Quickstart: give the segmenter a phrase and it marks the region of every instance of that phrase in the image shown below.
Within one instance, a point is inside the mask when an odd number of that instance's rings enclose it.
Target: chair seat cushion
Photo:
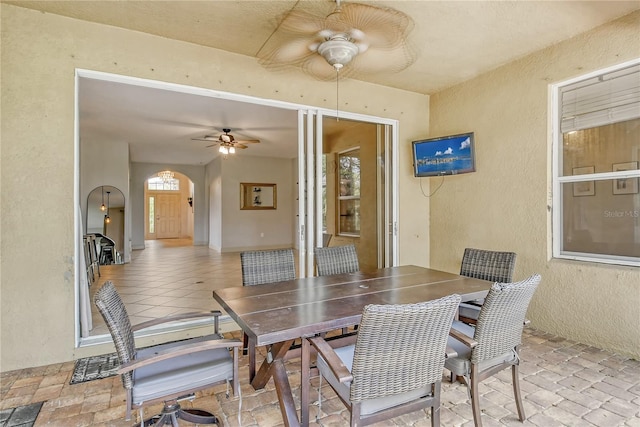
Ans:
[[[463,303],[465,302],[459,304],[459,316],[477,320],[478,318],[481,306],[473,303]]]
[[[454,349],[457,353],[457,357],[449,358],[445,359],[445,368],[452,372],[455,376],[464,376],[469,374],[471,369],[471,364],[470,360],[471,354],[471,349],[463,343],[452,337],[448,337],[448,346]],[[513,362],[518,358],[513,350],[492,359],[483,361],[477,365],[480,371],[504,362]],[[456,320],[452,323],[452,327],[470,337],[474,337],[475,327]]]
[[[431,386],[425,386],[408,392],[381,398],[372,399],[363,401],[361,407],[361,415],[369,415],[379,411],[413,401],[423,396],[431,395]],[[332,386],[345,402],[350,402],[350,390],[351,382],[340,383],[334,375],[324,359],[319,355],[317,359],[317,366],[321,374]],[[350,372],[352,369],[355,345],[351,345],[343,347],[336,348],[335,351]]]
[[[228,349],[222,348],[197,352],[169,359],[136,369],[133,376],[132,402],[136,405],[140,405],[145,402],[170,395],[206,387],[209,385],[233,379],[233,360]],[[136,355],[136,359],[148,357],[160,351],[182,345],[213,339],[219,339],[220,335],[211,335],[183,341],[169,343],[139,350]]]

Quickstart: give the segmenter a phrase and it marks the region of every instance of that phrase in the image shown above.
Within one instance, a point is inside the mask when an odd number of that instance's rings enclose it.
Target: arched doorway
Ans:
[[[194,184],[186,175],[169,170],[164,170],[155,175],[148,178],[145,182],[144,194],[145,206],[144,212],[145,240],[166,239],[188,239],[193,240],[194,232],[194,219],[193,200]]]

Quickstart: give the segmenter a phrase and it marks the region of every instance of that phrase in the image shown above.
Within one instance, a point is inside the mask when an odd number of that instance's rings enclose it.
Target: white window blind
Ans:
[[[570,85],[561,88],[561,129],[563,133],[629,120],[640,117],[640,65],[635,65],[613,72],[604,74]]]

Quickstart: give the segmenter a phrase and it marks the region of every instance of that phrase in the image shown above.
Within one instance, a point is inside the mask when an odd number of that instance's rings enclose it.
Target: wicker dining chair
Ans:
[[[460,270],[460,275],[494,282],[509,283],[513,281],[513,275],[517,256],[515,252],[494,251],[471,248],[465,248]],[[480,309],[483,303],[482,299],[478,300],[461,303],[459,310],[459,319],[469,323],[474,323],[478,317]]]
[[[242,278],[243,286],[257,285],[285,281],[295,279],[295,265],[293,249],[275,249],[277,250],[247,251],[240,253],[242,273]]]
[[[445,361],[445,368],[452,372],[452,377],[462,377],[469,389],[475,426],[482,427],[481,413],[479,405],[479,383],[508,367],[512,367],[512,382],[519,419],[524,422],[525,416],[519,385],[519,363],[521,359],[519,349],[527,310],[532,297],[541,280],[541,276],[536,274],[520,282],[508,283],[494,283],[481,308],[475,327],[459,321],[454,321],[448,346],[456,352],[457,356],[449,358]]]
[[[220,311],[204,313],[189,313],[157,319],[132,326],[125,307],[112,282],[108,281],[95,294],[94,301],[110,331],[117,353],[120,366],[119,371],[126,393],[126,420],[130,421],[132,408],[139,409],[140,425],[145,426],[153,424],[161,425],[170,424],[177,427],[177,420],[181,419],[196,424],[217,424],[218,420],[214,415],[200,410],[182,409],[177,400],[191,396],[196,392],[223,383],[231,384],[234,396],[241,396],[238,378],[238,348],[242,345],[239,340],[224,339],[218,331],[218,318]],[[162,344],[140,349],[135,348],[134,332],[151,326],[200,317],[214,317],[214,334],[181,341]],[[164,401],[164,407],[160,415],[144,420],[143,411],[144,406]],[[229,348],[233,348],[233,358],[230,354]]]
[[[350,411],[352,426],[363,426],[422,409],[431,408],[431,426],[440,426],[440,396],[442,375],[445,361],[447,339],[461,296],[451,295],[440,299],[416,304],[380,305],[368,305],[364,308],[355,346],[351,345],[334,349],[321,337],[306,338],[318,352],[317,365],[320,375],[320,388],[324,377]],[[318,413],[322,410],[320,399]]]
[[[351,273],[359,271],[359,263],[355,245],[351,244],[350,245],[316,248],[314,249],[318,276],[323,276],[347,273]]]
[[[292,280],[296,277],[295,263],[293,249],[278,249],[274,250],[246,251],[240,253],[243,286],[251,286],[278,282]],[[250,377],[251,379],[255,376],[256,358],[255,341],[251,339],[243,332],[243,354],[249,354]]]

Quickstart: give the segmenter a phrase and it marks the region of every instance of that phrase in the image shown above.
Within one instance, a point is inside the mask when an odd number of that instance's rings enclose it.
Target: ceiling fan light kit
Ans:
[[[206,135],[201,138],[192,138],[192,140],[209,142],[212,141],[217,141],[217,142],[205,148],[213,147],[217,145],[220,145],[218,152],[222,154],[226,160],[228,154],[235,154],[237,149],[244,149],[249,148],[244,144],[251,143],[260,143],[260,140],[255,139],[249,140],[236,140],[234,136],[230,134],[231,130],[230,128],[226,128],[222,129],[225,134],[221,134],[217,137],[210,135]]]
[[[328,40],[320,44],[317,49],[318,53],[323,56],[325,60],[337,70],[342,69],[344,65],[348,64],[360,51],[357,45],[348,39],[348,37],[344,35],[337,35],[332,37]]]

